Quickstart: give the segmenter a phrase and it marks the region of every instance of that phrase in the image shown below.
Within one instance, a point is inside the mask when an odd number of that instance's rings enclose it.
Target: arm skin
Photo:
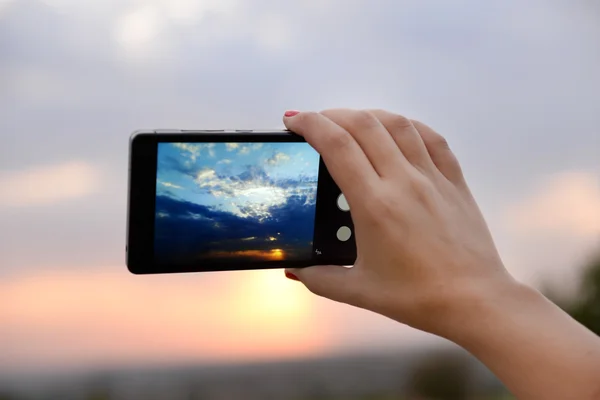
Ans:
[[[576,321],[537,291],[527,286],[515,283],[499,286],[493,295],[481,293],[475,297],[480,299],[470,306],[458,303],[453,306],[455,310],[447,313],[448,319],[444,336],[467,350],[480,360],[520,399],[570,399],[585,400],[600,399],[600,338]]]

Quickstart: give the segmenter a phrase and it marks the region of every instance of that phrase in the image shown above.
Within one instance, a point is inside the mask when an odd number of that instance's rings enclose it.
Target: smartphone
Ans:
[[[135,274],[145,274],[304,267],[315,265],[353,265],[356,258],[354,231],[349,205],[327,170],[319,154],[300,136],[288,131],[212,131],[155,130],[134,132],[130,139],[129,158],[129,184],[126,256],[128,269]]]

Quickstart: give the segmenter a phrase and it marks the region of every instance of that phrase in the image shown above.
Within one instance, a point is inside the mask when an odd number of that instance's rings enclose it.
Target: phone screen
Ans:
[[[188,264],[205,261],[217,262],[280,261],[307,260],[322,252],[314,244],[320,155],[305,142],[221,143],[158,143],[154,235],[154,254],[157,262],[167,264]]]

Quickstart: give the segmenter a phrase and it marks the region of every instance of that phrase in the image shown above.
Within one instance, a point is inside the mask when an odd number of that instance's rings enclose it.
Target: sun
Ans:
[[[284,258],[284,251],[281,249],[272,249],[270,253],[270,258],[273,260],[283,260]]]
[[[222,339],[229,342],[237,357],[243,354],[254,359],[294,358],[322,352],[330,344],[332,339],[327,328],[329,322],[321,318],[315,308],[315,298],[302,284],[286,279],[282,269],[236,272],[236,278],[226,315],[229,322],[229,334]]]
[[[243,285],[239,289],[236,296],[239,300],[239,318],[254,326],[260,326],[274,331],[291,329],[293,327],[300,329],[307,324],[311,317],[311,310],[312,304],[310,293],[302,285],[285,279],[281,270],[261,270],[248,273]],[[270,252],[274,254],[283,253],[282,249],[276,249]]]

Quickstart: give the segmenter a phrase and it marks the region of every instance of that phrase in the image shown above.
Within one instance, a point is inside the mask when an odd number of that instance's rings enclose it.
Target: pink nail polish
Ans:
[[[289,110],[285,112],[284,116],[287,117],[292,117],[300,113],[300,111],[294,110]]]

